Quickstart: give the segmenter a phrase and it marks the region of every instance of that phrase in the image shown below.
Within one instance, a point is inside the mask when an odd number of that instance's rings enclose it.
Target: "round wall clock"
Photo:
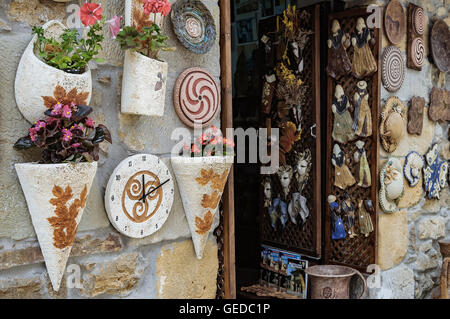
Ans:
[[[167,219],[172,207],[174,195],[174,186],[173,179],[168,168],[158,157],[148,154],[138,154],[125,159],[116,167],[109,180],[105,194],[105,206],[109,219],[112,224],[120,233],[133,238],[142,238],[150,235],[160,229]]]

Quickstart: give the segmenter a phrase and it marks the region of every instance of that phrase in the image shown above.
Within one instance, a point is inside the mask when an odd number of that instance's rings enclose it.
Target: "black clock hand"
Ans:
[[[146,175],[142,174],[142,196],[139,200],[143,199],[142,200],[144,203],[145,193],[145,176]]]
[[[170,181],[170,179],[167,180],[152,190],[148,192],[150,193],[145,194],[143,198],[144,199],[149,195],[154,192],[161,187]]]

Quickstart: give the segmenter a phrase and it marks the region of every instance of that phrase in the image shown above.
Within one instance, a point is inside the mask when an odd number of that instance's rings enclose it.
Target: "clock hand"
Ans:
[[[162,183],[158,186],[152,190],[150,191],[148,192],[150,193],[145,194],[143,198],[145,199],[147,196],[154,192],[161,187],[170,181],[170,177],[169,179]]]
[[[142,196],[139,200],[143,199],[142,200],[144,203],[145,193],[145,176],[146,175],[142,174]]]

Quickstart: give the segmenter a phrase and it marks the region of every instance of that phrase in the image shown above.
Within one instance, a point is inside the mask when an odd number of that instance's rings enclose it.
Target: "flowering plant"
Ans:
[[[44,113],[46,116],[44,120],[37,120],[29,130],[28,135],[21,138],[14,144],[14,148],[20,150],[28,149],[35,147],[42,149],[42,157],[40,163],[48,163],[86,162],[98,161],[99,157],[99,144],[105,140],[112,144],[111,134],[105,125],[100,124],[96,127],[93,119],[87,116],[92,112],[92,107],[81,105],[77,105],[73,102],[69,105],[64,105],[58,103]]]
[[[223,137],[218,129],[214,125],[211,128],[207,130],[202,134],[194,140],[194,142],[189,145],[185,144],[182,151],[180,155],[192,157],[211,156],[221,156],[234,155],[234,149],[235,143],[231,140]]]

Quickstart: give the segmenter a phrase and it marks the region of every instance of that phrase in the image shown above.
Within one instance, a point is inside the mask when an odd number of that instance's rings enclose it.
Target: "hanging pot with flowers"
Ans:
[[[168,68],[168,64],[158,59],[158,54],[161,50],[170,51],[174,48],[169,48],[166,42],[169,38],[162,34],[161,26],[163,19],[170,13],[171,5],[167,0],[126,0],[125,18],[126,26],[116,34],[116,39],[120,44],[122,49],[126,50],[125,55],[122,86],[121,109],[121,113],[151,116],[163,116],[164,112],[166,85]]]
[[[86,205],[87,198],[97,169],[97,162],[99,158],[99,145],[104,141],[111,143],[111,136],[107,128],[101,124],[96,126],[92,118],[87,116],[93,111],[89,106],[77,105],[74,101],[64,105],[58,102],[45,112],[46,117],[34,123],[26,136],[21,138],[13,145],[16,150],[25,150],[33,148],[41,149],[41,160],[36,163],[30,163],[16,164],[15,166],[25,197],[34,227],[54,290],[58,291],[79,223]]]
[[[105,21],[102,17],[102,9],[99,4],[91,3],[85,3],[81,8],[80,13],[81,21],[87,29],[86,37],[82,37],[76,29],[69,29],[60,22],[55,20],[50,21],[41,27],[33,27],[33,37],[23,54],[17,70],[15,82],[15,92],[16,102],[20,111],[29,122],[33,123],[46,109],[41,96],[50,96],[57,86],[63,87],[67,92],[75,90],[78,94],[85,94],[84,104],[88,104],[91,98],[92,86],[91,72],[88,65],[91,60],[102,63],[103,59],[94,58],[99,52],[104,37],[102,31]]]
[[[223,137],[218,129],[213,126],[207,130],[190,145],[186,145],[180,156],[172,156],[171,161],[172,167],[176,177],[181,196],[186,217],[188,222],[197,258],[201,259],[207,242],[208,236],[212,229],[213,223],[218,211],[219,204],[232,165],[234,160],[234,142]]]

